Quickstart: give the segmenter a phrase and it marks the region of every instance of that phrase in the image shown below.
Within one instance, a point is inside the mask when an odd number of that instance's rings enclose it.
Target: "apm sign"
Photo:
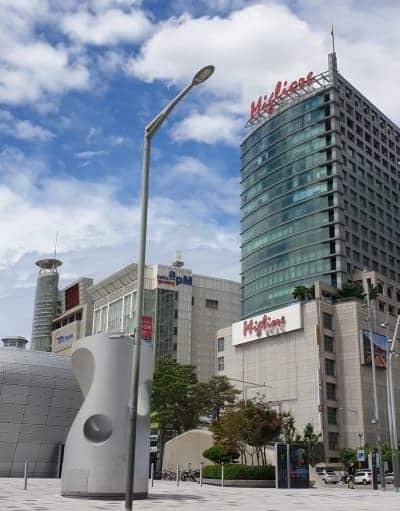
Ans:
[[[275,86],[274,90],[270,95],[260,96],[257,101],[252,101],[250,108],[250,114],[249,123],[254,123],[260,115],[264,114],[271,115],[274,111],[277,104],[285,97],[295,94],[297,91],[314,82],[315,78],[314,74],[311,70],[305,77],[300,77],[290,83],[286,81],[278,81]]]
[[[182,275],[183,276],[177,275],[176,271],[172,271],[169,271],[168,276],[159,275],[157,276],[157,280],[158,284],[170,285],[175,286],[182,284],[192,286],[192,276]]]

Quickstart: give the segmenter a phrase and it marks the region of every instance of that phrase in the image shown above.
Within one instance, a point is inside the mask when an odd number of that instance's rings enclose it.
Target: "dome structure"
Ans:
[[[10,348],[0,348],[0,477],[23,477],[25,460],[29,462],[29,477],[59,477],[64,444],[70,427],[83,400],[81,392],[73,375],[69,358],[39,351],[28,351]]]

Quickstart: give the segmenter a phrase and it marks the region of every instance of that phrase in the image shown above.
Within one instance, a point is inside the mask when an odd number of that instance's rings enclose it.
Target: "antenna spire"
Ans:
[[[56,258],[57,254],[57,247],[58,239],[59,229],[59,225],[57,224],[55,239],[54,254],[54,258]]]
[[[331,32],[332,46],[332,52],[335,53],[335,38],[334,31],[334,27],[332,24],[331,28]]]

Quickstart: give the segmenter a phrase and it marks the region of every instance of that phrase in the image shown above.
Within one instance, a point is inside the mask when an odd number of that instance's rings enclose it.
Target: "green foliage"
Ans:
[[[311,423],[307,423],[303,431],[303,440],[304,444],[308,447],[309,457],[309,461],[310,465],[314,467],[318,463],[322,460],[323,454],[323,449],[320,440],[322,436],[322,433],[315,434],[313,425]]]
[[[246,461],[247,454],[259,465],[266,465],[266,457],[265,448],[268,443],[275,440],[279,437],[281,430],[281,418],[275,411],[270,409],[267,404],[260,402],[248,401],[241,401],[234,406],[225,409],[219,420],[214,422],[212,426],[212,430],[214,434],[214,439],[217,445],[221,445],[228,450],[238,450],[243,461]]]
[[[235,401],[237,396],[241,392],[234,388],[226,376],[213,376],[208,383],[199,383],[197,386],[197,393],[198,399],[201,404],[202,411],[205,415],[210,416],[215,420],[219,420],[222,411],[228,406],[232,405]]]
[[[160,358],[157,362],[153,380],[152,393],[152,413],[156,412],[157,421],[161,430],[168,431],[179,434],[198,425],[200,412],[200,405],[199,401],[196,397],[196,390],[197,378],[193,366],[187,365],[182,365],[171,359],[165,358]]]
[[[315,297],[315,289],[314,285],[309,288],[303,285],[299,285],[294,288],[294,289],[292,293],[293,299],[300,301],[303,301],[311,299]]]
[[[240,464],[226,464],[224,467],[224,479],[229,480],[275,480],[275,469],[272,465],[260,466],[252,466]],[[203,477],[211,479],[220,479],[222,470],[220,465],[213,465],[203,467]]]
[[[355,282],[351,281],[346,283],[341,287],[343,288],[338,291],[338,298],[341,299],[354,298],[358,298],[362,299],[365,295],[363,287],[361,282]]]
[[[203,452],[203,456],[207,459],[216,463],[231,463],[238,459],[240,455],[238,451],[228,449],[221,445],[215,445],[207,449]]]
[[[357,452],[355,449],[347,448],[343,448],[340,452],[340,459],[343,464],[347,467],[352,463],[356,463],[357,461]]]
[[[284,442],[290,445],[297,442],[301,441],[301,436],[297,432],[295,424],[295,420],[290,411],[282,414],[282,437]]]

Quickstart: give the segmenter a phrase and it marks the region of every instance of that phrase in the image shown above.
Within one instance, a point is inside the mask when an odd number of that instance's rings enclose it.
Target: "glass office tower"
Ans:
[[[251,131],[241,144],[241,218],[242,316],[246,317],[284,305],[292,301],[292,291],[298,285],[311,286],[317,279],[339,288],[357,270],[373,270],[392,280],[394,285],[400,284],[400,129],[337,71],[336,56],[333,52],[329,57],[329,70],[309,80],[301,78],[288,86],[286,95],[281,93],[282,84],[276,86],[278,99],[273,102],[274,93],[252,104],[251,110],[254,115],[249,121]]]
[[[335,161],[337,157],[335,127],[332,118],[335,113],[332,70],[316,77],[312,85],[306,87],[293,99],[280,104],[272,114],[258,121],[241,146],[241,254],[242,276],[242,316],[247,317],[286,304],[292,300],[293,289],[298,285],[311,286],[317,279],[336,286],[341,283],[343,267],[340,251],[340,244],[336,243],[339,219],[336,180]]]

